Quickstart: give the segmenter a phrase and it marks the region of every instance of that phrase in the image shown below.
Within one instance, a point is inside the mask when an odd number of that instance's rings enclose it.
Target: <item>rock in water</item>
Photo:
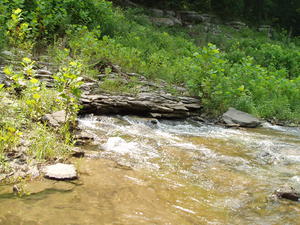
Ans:
[[[237,110],[233,108],[229,108],[227,112],[223,114],[222,118],[225,123],[230,126],[233,126],[238,125],[241,127],[246,127],[253,128],[257,127],[261,125],[261,121],[253,116],[247,113]]]
[[[275,191],[275,196],[278,198],[283,199],[287,199],[293,201],[300,201],[300,192],[298,192],[292,187],[287,184],[284,185],[279,189]]]
[[[277,197],[287,199],[293,201],[299,201],[300,199],[300,193],[292,192],[278,192],[276,193]]]
[[[77,173],[74,165],[70,164],[66,164],[58,163],[54,165],[46,166],[44,169],[45,177],[50,179],[61,180],[72,180],[77,178]]]

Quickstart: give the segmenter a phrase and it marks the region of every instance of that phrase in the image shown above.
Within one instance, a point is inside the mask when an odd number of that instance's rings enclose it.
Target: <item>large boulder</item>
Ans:
[[[65,123],[66,119],[66,112],[63,110],[59,111],[58,111],[51,114],[45,114],[44,118],[43,116],[43,121],[45,121],[49,125],[53,127],[59,127]]]
[[[232,22],[228,22],[227,25],[231,26],[232,28],[237,29],[239,30],[247,27],[248,26],[244,23],[240,21],[230,21]]]
[[[152,16],[157,17],[163,17],[164,15],[164,11],[159,9],[153,8],[149,9],[149,10]]]
[[[168,17],[176,17],[176,12],[171,10],[166,10],[165,13]]]
[[[296,191],[293,187],[288,184],[285,184],[282,186],[277,190],[275,192],[272,197],[278,198],[281,199],[285,199],[298,202],[300,201],[300,192]]]
[[[268,37],[272,37],[272,27],[269,25],[261,25],[258,27],[258,31],[264,33],[268,35]]]
[[[229,108],[227,112],[223,114],[222,118],[225,123],[230,126],[235,126],[237,125],[241,127],[245,127],[254,128],[260,126],[262,122],[258,119],[251,115],[247,113],[237,110],[233,108]]]
[[[72,180],[77,178],[77,174],[76,169],[74,165],[70,164],[57,163],[57,164],[46,166],[43,171],[45,175],[46,178],[57,180]]]
[[[175,25],[175,21],[173,19],[169,18],[152,18],[153,23],[158,26],[166,26],[171,27]]]
[[[276,192],[276,194],[278,198],[287,199],[293,201],[300,201],[300,193],[294,192]]]
[[[199,14],[198,13],[194,13],[194,15],[196,14],[198,18],[199,15],[199,19],[203,21],[201,22],[208,23],[221,24],[222,22],[216,15],[212,14],[203,13]]]
[[[179,13],[182,20],[184,22],[190,24],[188,23],[196,24],[204,22],[204,17],[200,14],[194,11],[180,11]]]

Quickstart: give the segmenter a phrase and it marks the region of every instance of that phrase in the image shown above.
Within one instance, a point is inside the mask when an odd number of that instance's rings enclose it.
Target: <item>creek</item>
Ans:
[[[7,225],[23,224],[28,225],[68,224],[135,225],[153,224],[162,225],[189,225],[212,224],[217,225],[232,224],[295,225],[300,223],[300,203],[287,200],[278,200],[271,197],[275,190],[284,185],[293,186],[296,190],[300,191],[300,129],[275,126],[265,123],[262,128],[250,129],[230,129],[215,125],[210,125],[189,121],[157,121],[127,116],[87,116],[80,119],[79,126],[95,136],[96,143],[84,147],[89,157],[72,160],[79,172],[79,180],[70,182],[47,180],[43,178],[26,183],[26,189],[32,194],[20,198],[12,194],[12,186],[0,186],[0,224]]]

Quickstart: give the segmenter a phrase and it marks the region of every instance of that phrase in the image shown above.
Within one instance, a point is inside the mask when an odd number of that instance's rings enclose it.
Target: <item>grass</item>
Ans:
[[[99,84],[100,91],[103,91],[111,93],[124,94],[124,93],[127,94],[135,95],[139,93],[141,85],[135,77],[132,77],[127,80],[122,79],[121,77],[116,77],[118,78],[107,78],[102,82]]]
[[[30,145],[27,152],[36,159],[39,160],[50,160],[58,158],[66,158],[66,157],[70,151],[71,146],[65,143],[62,137],[59,133],[56,132],[52,129],[44,125],[45,124],[37,123],[39,124],[34,124],[30,130],[29,137]]]

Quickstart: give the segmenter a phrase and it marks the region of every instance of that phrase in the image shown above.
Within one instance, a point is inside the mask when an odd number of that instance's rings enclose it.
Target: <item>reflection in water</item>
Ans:
[[[79,184],[41,180],[27,184],[27,189],[34,194],[24,198],[17,198],[9,194],[11,187],[0,187],[0,224],[103,224],[130,225],[157,224],[161,225],[172,224],[186,225],[213,224],[300,224],[300,203],[270,199],[270,195],[280,186],[287,184],[300,189],[300,150],[299,129],[275,127],[267,124],[261,129],[226,129],[222,127],[182,121],[173,122],[164,121],[154,124],[147,120],[133,117],[91,117],[80,119],[80,126],[97,135],[97,145],[86,147],[93,159],[85,159],[73,160],[80,172]]]

